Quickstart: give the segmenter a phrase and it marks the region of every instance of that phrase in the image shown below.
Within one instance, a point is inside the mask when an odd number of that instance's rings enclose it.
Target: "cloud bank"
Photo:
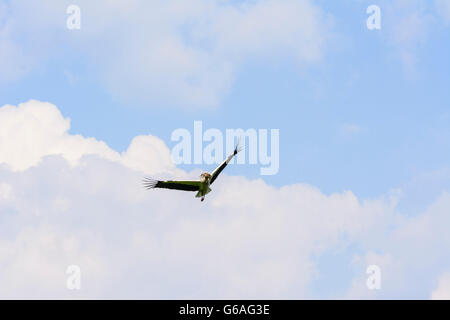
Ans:
[[[263,0],[247,2],[232,2],[197,0],[187,3],[183,1],[77,1],[81,11],[81,30],[66,30],[66,9],[72,2],[53,0],[44,2],[30,1],[13,2],[0,6],[0,13],[8,11],[4,24],[0,24],[0,55],[7,55],[1,61],[15,60],[16,64],[9,65],[0,76],[6,81],[12,75],[16,76],[19,70],[49,62],[51,58],[70,59],[72,53],[76,54],[74,65],[82,57],[94,74],[108,91],[118,98],[156,104],[170,104],[193,108],[216,106],[229,91],[236,74],[244,63],[258,60],[266,62],[293,59],[299,67],[319,61],[324,53],[328,24],[326,16],[317,5],[308,0]],[[63,44],[60,48],[55,43]]]
[[[450,242],[445,229],[449,222],[450,195],[444,194],[424,213],[414,217],[403,216],[396,212],[396,194],[375,199],[359,199],[350,191],[327,195],[311,185],[297,184],[275,188],[262,181],[224,175],[212,186],[213,191],[203,203],[194,198],[194,194],[161,190],[145,191],[140,184],[143,174],[191,177],[199,172],[185,172],[172,166],[169,148],[155,136],[140,136],[133,139],[127,151],[121,154],[111,149],[102,141],[68,133],[70,121],[52,104],[32,100],[17,106],[6,105],[0,108],[0,292],[1,298],[311,298],[311,286],[320,274],[318,263],[322,255],[337,248],[357,247],[348,266],[355,270],[349,277],[348,296],[353,298],[402,296],[411,291],[428,297],[449,263],[448,250]],[[365,289],[365,267],[374,263],[379,264],[383,273],[383,291],[375,293]],[[81,269],[81,291],[66,289],[66,267],[77,264]],[[409,283],[408,279],[419,274],[426,280],[422,284]]]

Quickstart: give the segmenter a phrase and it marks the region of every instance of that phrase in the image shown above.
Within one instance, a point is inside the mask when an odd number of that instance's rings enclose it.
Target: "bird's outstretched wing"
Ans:
[[[211,175],[212,176],[210,184],[212,184],[223,170],[228,164],[234,156],[242,150],[238,143],[235,148],[232,154],[231,154],[214,170]]]
[[[144,178],[143,182],[146,189],[160,188],[173,189],[187,191],[198,191],[201,183],[200,181],[171,181],[173,180],[164,181],[154,180],[150,178]]]

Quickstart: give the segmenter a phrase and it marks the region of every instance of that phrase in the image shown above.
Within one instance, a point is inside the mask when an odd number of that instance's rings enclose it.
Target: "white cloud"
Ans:
[[[354,279],[347,294],[351,298],[397,298],[407,299],[428,298],[437,276],[450,267],[450,237],[447,230],[450,220],[448,213],[450,209],[450,194],[443,192],[423,213],[413,216],[398,217],[397,221],[393,220],[386,225],[390,226],[383,230],[379,228],[380,232],[369,246],[367,242],[363,247],[367,252],[363,257],[355,256],[354,263],[360,272]],[[366,288],[363,281],[367,280],[367,276],[363,271],[369,264],[376,264],[380,266],[382,274],[382,289],[378,291],[371,291]]]
[[[12,189],[10,185],[5,183],[0,183],[0,200],[6,201],[11,199],[12,195]]]
[[[450,273],[444,273],[439,279],[437,288],[433,291],[431,295],[431,299],[436,300],[450,300]]]
[[[85,154],[96,154],[102,157],[112,160],[117,160],[120,156],[115,152],[108,148],[106,144],[91,138],[84,138],[79,135],[70,135],[68,131],[70,127],[70,119],[64,119],[58,109],[52,104],[32,100],[16,107],[11,105],[6,105],[0,108],[0,148],[2,152],[0,155],[0,163],[4,163],[12,167],[13,170],[24,170],[38,163],[43,156],[56,154],[60,154],[73,165]]]
[[[167,175],[182,177],[192,175],[174,167],[170,161],[170,152],[161,140],[152,136],[135,137],[125,153],[119,154],[98,140],[68,134],[70,121],[64,118],[54,104],[31,101],[18,105],[0,107],[0,132],[1,150],[7,150],[0,160],[0,292],[1,298],[298,298],[311,297],[309,289],[318,272],[317,257],[336,247],[346,247],[350,244],[359,248],[351,265],[355,275],[349,284],[348,298],[386,297],[390,298],[428,296],[438,276],[450,268],[450,239],[448,235],[450,196],[444,192],[424,213],[409,217],[396,214],[396,198],[388,196],[372,200],[360,200],[350,191],[327,195],[309,185],[297,184],[274,188],[260,179],[250,181],[243,177],[229,177],[224,173],[214,184],[205,202],[198,201],[192,193],[163,190],[143,190],[140,179],[146,172],[155,176]],[[374,294],[365,288],[367,263],[380,265],[382,273],[382,289]],[[69,291],[66,287],[66,267],[75,264],[82,268],[82,291]]]
[[[86,138],[80,135],[73,135],[68,133],[70,126],[70,119],[64,118],[56,106],[54,104],[31,100],[18,106],[6,105],[0,108],[0,150],[0,162],[9,166],[15,171],[22,171],[39,164],[43,157],[51,155],[60,155],[73,166],[77,164],[84,155],[95,155],[111,161],[122,162],[131,168],[145,172],[172,172],[176,169],[171,160],[170,152],[161,140],[150,135],[135,137],[126,152],[120,154],[108,147],[105,143],[94,138]]]
[[[171,157],[168,148],[156,137],[136,137],[124,154],[118,155],[102,142],[68,134],[69,120],[63,118],[55,105],[31,101],[17,106],[0,107],[0,123],[11,125],[8,130],[0,131],[0,140],[15,156],[3,158],[0,164],[1,195],[0,214],[0,296],[4,298],[75,298],[82,297],[131,298],[163,298],[284,297],[295,298],[308,296],[308,286],[316,268],[312,256],[338,244],[343,237],[357,238],[384,223],[392,210],[384,200],[360,201],[351,191],[326,195],[311,186],[299,184],[275,188],[260,180],[250,181],[242,177],[228,177],[225,173],[212,187],[213,191],[203,203],[194,198],[195,194],[162,190],[145,191],[140,182],[144,172],[167,172],[164,163]],[[67,265],[80,265],[82,272],[82,291],[76,292],[66,290],[65,283]],[[147,162],[157,167],[146,167]],[[179,170],[172,172],[188,175]]]
[[[391,275],[393,264],[393,257],[389,254],[379,254],[373,251],[369,251],[363,255],[356,255],[351,262],[351,266],[358,271],[356,277],[351,282],[346,298],[349,299],[374,299],[381,296],[382,292],[389,288],[388,285],[391,279]],[[374,265],[380,268],[380,289],[374,289],[370,290],[367,285],[367,280],[370,275],[366,272],[368,267]]]
[[[172,159],[170,151],[166,146],[163,141],[156,137],[149,135],[145,136],[136,136],[131,142],[127,150],[122,155],[122,162],[128,167],[144,172],[154,173],[159,172],[174,172],[175,168]],[[177,172],[181,174],[181,171]]]
[[[187,3],[183,1],[78,1],[82,17],[81,30],[71,31],[65,29],[65,7],[67,3],[55,0],[42,3],[33,1],[12,2],[8,23],[12,29],[12,39],[23,39],[12,43],[35,60],[45,61],[58,54],[67,54],[67,47],[75,51],[78,62],[80,55],[86,57],[102,82],[115,96],[140,101],[193,107],[217,105],[232,85],[235,72],[246,62],[259,58],[267,62],[274,59],[293,58],[300,65],[318,61],[323,54],[328,25],[324,15],[318,7],[308,0],[263,0],[248,2],[230,2],[198,0]],[[58,41],[64,45],[64,49],[58,46]]]
[[[213,191],[202,204],[192,193],[172,192],[164,190],[144,191],[140,183],[142,173],[133,171],[120,164],[93,156],[84,157],[79,166],[71,167],[58,156],[43,159],[40,165],[21,173],[0,172],[0,177],[11,185],[16,194],[15,200],[6,207],[0,207],[2,222],[0,242],[0,280],[4,285],[0,289],[0,297],[38,297],[175,298],[290,297],[290,298],[308,297],[307,288],[315,268],[312,256],[335,244],[346,234],[352,237],[368,231],[369,225],[384,209],[382,203],[372,202],[360,203],[351,192],[327,196],[309,186],[297,185],[276,189],[259,180],[253,181],[238,177],[232,178],[223,175],[213,187]],[[78,293],[69,292],[65,287],[65,268],[72,264],[80,265],[82,272],[83,290]]]

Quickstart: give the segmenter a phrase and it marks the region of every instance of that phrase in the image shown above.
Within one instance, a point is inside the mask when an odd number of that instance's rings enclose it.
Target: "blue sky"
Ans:
[[[417,61],[409,73],[389,40],[396,17],[383,18],[382,30],[372,32],[365,27],[365,9],[372,2],[360,1],[335,4],[321,3],[323,10],[333,16],[333,32],[335,36],[326,47],[323,60],[317,64],[298,71],[291,58],[268,62],[261,59],[246,62],[237,72],[230,89],[217,106],[200,110],[183,110],[183,105],[165,106],[163,102],[139,102],[114,99],[96,79],[95,60],[86,65],[86,59],[77,52],[55,44],[57,55],[46,60],[19,80],[2,85],[1,91],[4,103],[16,104],[31,99],[54,102],[64,115],[72,119],[71,132],[99,138],[118,151],[124,150],[135,135],[151,133],[160,137],[170,146],[175,145],[170,140],[170,134],[176,127],[192,129],[194,120],[204,120],[204,128],[281,128],[281,167],[278,175],[264,179],[277,186],[298,182],[311,183],[327,193],[349,189],[364,197],[379,195],[388,189],[399,187],[421,173],[445,167],[449,160],[448,136],[449,74],[443,70],[449,70],[449,45],[441,40],[448,37],[448,27],[441,21],[434,21],[427,31],[426,39],[410,51]],[[237,173],[255,177],[259,174],[257,168],[236,168]],[[434,3],[421,3],[427,12],[433,12]],[[64,72],[75,73],[75,83],[71,83]],[[355,126],[357,132],[345,132],[347,126]]]
[[[262,178],[266,184],[277,188],[297,184],[306,184],[318,189],[325,195],[350,191],[359,199],[377,199],[390,196],[394,190],[400,190],[400,200],[396,207],[397,213],[407,217],[417,216],[435,202],[450,186],[449,164],[450,160],[450,60],[450,7],[441,1],[297,1],[312,11],[298,12],[297,31],[277,21],[265,21],[266,31],[251,31],[226,29],[229,16],[224,14],[223,26],[213,24],[211,35],[204,30],[202,23],[211,23],[207,17],[203,21],[201,0],[195,3],[199,10],[182,8],[167,19],[161,15],[161,35],[158,35],[158,22],[147,22],[156,17],[151,12],[153,4],[144,5],[149,18],[106,8],[103,17],[97,17],[102,7],[81,1],[40,1],[17,4],[4,0],[0,9],[0,47],[5,50],[0,63],[0,105],[17,105],[31,99],[53,103],[71,122],[70,133],[103,141],[113,150],[124,153],[135,136],[152,134],[162,140],[170,150],[175,144],[170,138],[172,131],[178,128],[193,130],[193,120],[202,120],[204,128],[245,128],[280,129],[280,170],[275,176],[259,176],[259,166],[231,166],[226,174],[242,176],[249,180]],[[345,296],[355,272],[346,268],[353,256],[367,252],[367,245],[353,244],[331,247],[316,259],[320,276],[311,286],[313,297]],[[171,67],[171,58],[178,59],[175,45],[169,57],[160,64],[139,67],[139,59],[158,49],[158,41],[175,34],[189,60],[191,48],[199,54],[186,69]],[[82,23],[80,31],[65,29],[65,9],[71,2],[81,7]],[[368,30],[366,8],[372,4],[379,5],[382,17],[380,30]],[[428,297],[436,278],[431,279],[419,291],[407,297]],[[198,97],[183,93],[188,82],[200,83]],[[259,1],[226,4],[232,7],[259,5]],[[181,165],[179,169],[190,171],[198,167],[194,165]],[[392,290],[386,297],[402,296],[401,291]],[[340,269],[345,276],[337,278],[331,271]],[[7,55],[11,46],[20,53]],[[271,27],[279,33],[266,33]],[[296,1],[286,1],[290,5],[297,6]],[[313,17],[314,23],[307,23],[308,17]],[[312,30],[304,35],[302,28]],[[373,249],[383,255],[384,249]]]

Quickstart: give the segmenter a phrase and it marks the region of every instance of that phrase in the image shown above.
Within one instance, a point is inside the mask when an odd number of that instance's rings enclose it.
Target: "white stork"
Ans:
[[[205,172],[200,175],[200,180],[184,181],[180,181],[170,180],[164,181],[156,180],[146,177],[144,178],[143,182],[146,189],[160,188],[181,190],[186,191],[197,191],[196,198],[201,197],[201,201],[204,201],[206,195],[211,191],[210,186],[217,178],[219,175],[228,164],[235,155],[242,150],[238,144],[235,148],[232,154],[231,154],[211,173]]]

